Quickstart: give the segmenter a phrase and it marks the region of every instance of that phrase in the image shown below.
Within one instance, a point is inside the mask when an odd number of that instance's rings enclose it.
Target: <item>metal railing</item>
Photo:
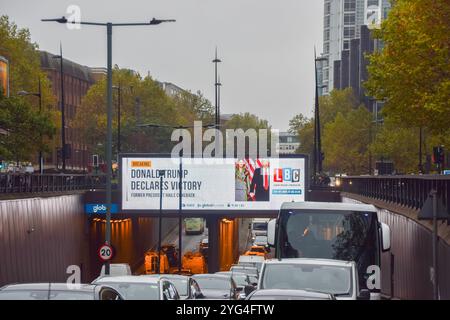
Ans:
[[[0,194],[25,193],[65,192],[66,191],[85,190],[104,189],[106,182],[106,175],[74,174],[41,174],[7,173],[0,173]]]
[[[367,197],[417,209],[421,209],[432,189],[436,190],[438,195],[443,201],[444,205],[450,208],[450,176],[434,175],[404,175],[400,176],[356,176],[340,177],[341,183],[339,188],[341,191],[360,195]]]

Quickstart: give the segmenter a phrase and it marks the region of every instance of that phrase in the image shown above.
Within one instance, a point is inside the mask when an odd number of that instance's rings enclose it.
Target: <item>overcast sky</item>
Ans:
[[[299,112],[311,115],[314,101],[314,45],[320,54],[322,48],[323,0],[130,0],[126,1],[112,0],[41,0],[37,1],[15,0],[0,0],[0,14],[5,14],[20,27],[29,27],[34,42],[38,43],[40,49],[55,53],[59,50],[59,40],[63,42],[63,53],[66,58],[87,66],[106,67],[106,28],[85,26],[80,30],[69,30],[62,24],[39,22],[43,19],[64,16],[69,5],[80,6],[82,20],[100,22],[145,22],[154,17],[162,19],[176,18],[177,22],[145,27],[122,27],[113,30],[113,64],[136,70],[145,76],[149,71],[151,76],[161,81],[167,81],[194,92],[200,89],[213,103],[214,99],[214,69],[212,61],[216,45],[222,61],[219,68],[222,85],[221,98],[221,113],[251,112],[267,120],[275,128],[286,131],[289,119]]]

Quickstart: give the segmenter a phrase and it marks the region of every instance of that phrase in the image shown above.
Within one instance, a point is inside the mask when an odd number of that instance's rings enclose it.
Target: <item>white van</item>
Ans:
[[[252,219],[251,228],[252,236],[253,240],[257,235],[267,235],[267,225],[270,219],[262,218],[254,218],[256,219]]]
[[[114,263],[110,264],[110,272],[109,276],[127,276],[132,275],[131,269],[128,263]],[[94,282],[98,279],[99,279],[105,276],[105,264],[103,264],[101,270],[100,275]]]

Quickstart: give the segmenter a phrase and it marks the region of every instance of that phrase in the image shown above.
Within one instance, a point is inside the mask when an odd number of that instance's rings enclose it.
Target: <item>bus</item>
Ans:
[[[186,235],[195,234],[202,234],[204,231],[204,219],[202,218],[185,218],[184,221],[185,229],[185,233]]]
[[[381,252],[390,250],[390,230],[387,225],[378,221],[376,208],[372,205],[347,203],[311,202],[290,202],[282,204],[277,219],[271,220],[268,224],[268,242],[270,246],[275,247],[275,258],[279,259],[286,258],[316,258],[354,261],[358,269],[360,289],[370,289],[371,299],[381,299],[380,291],[381,281],[380,266]]]

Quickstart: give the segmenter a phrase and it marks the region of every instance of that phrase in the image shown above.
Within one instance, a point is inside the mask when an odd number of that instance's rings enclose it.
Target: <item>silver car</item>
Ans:
[[[0,288],[0,300],[124,300],[120,293],[110,286],[106,285],[77,284],[57,283],[25,283],[23,284],[11,284]]]
[[[138,276],[106,276],[95,280],[94,284],[108,285],[118,291],[125,300],[179,300],[180,298],[175,286],[167,279],[162,276],[148,275],[140,275]]]

